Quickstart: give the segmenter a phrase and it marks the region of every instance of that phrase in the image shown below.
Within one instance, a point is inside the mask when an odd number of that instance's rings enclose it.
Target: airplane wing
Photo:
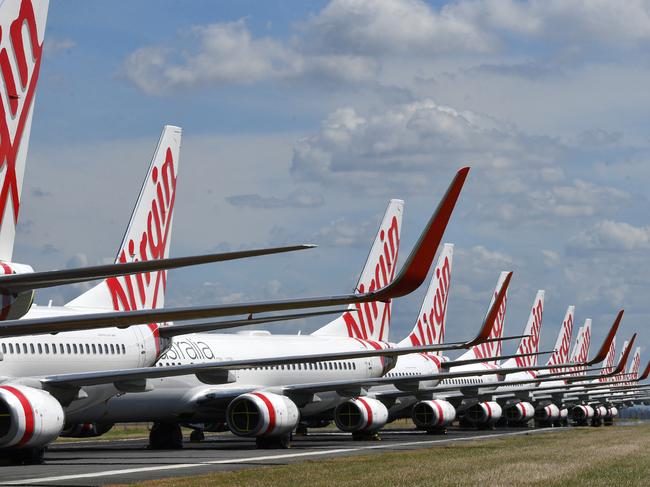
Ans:
[[[164,270],[246,258],[309,249],[317,246],[310,244],[256,249],[222,253],[216,253],[193,256],[171,258],[83,267],[79,268],[17,274],[0,275],[0,293],[7,294],[14,294],[37,289],[77,283],[136,273]]]
[[[85,314],[34,319],[9,320],[0,322],[0,337],[53,333],[99,328],[122,327],[146,323],[190,320],[297,309],[336,306],[362,302],[385,301],[407,295],[419,287],[425,279],[461,191],[469,171],[467,167],[458,171],[402,268],[392,283],[380,289],[365,293],[261,302],[243,303],[212,306],[197,306],[166,309],[139,310],[124,312],[114,312]]]

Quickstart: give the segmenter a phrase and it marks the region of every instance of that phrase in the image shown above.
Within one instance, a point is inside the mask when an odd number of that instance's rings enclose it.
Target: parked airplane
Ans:
[[[156,309],[114,313],[76,314],[90,306],[123,308],[136,307],[139,303],[152,306],[162,304],[165,280],[152,274],[131,278],[108,278],[66,307],[58,308],[59,317],[27,319],[5,321],[1,325],[16,335],[20,323],[39,323],[41,333],[48,329],[42,323],[73,321],[77,315],[94,322],[95,317],[117,317],[116,321],[107,323],[99,320],[100,326],[110,329],[4,339],[7,351],[0,366],[0,375],[5,378],[0,389],[0,406],[3,412],[0,430],[0,449],[10,448],[19,461],[38,461],[46,445],[60,433],[66,414],[72,415],[117,393],[148,390],[146,380],[161,377],[194,374],[211,383],[229,383],[232,376],[229,370],[256,367],[272,367],[307,362],[339,361],[381,355],[389,357],[407,353],[430,351],[431,347],[383,350],[354,350],[332,353],[315,353],[276,358],[213,361],[208,363],[149,368],[168,344],[168,337],[196,329],[196,325],[180,326],[159,326],[161,319],[129,328],[115,328],[126,323],[119,317],[136,314],[138,318],[129,322],[135,324],[143,321],[142,315],[168,318],[189,313],[190,317],[232,314],[232,309],[250,311],[300,308],[305,305],[320,306],[327,304],[356,303],[372,300],[386,301],[409,293],[420,285],[426,276],[468,171],[464,168],[454,179],[441,203],[432,216],[402,269],[391,283],[383,286],[371,279],[368,292],[341,296],[218,307],[199,307],[176,310]],[[169,166],[169,160],[177,161],[180,133],[169,128],[165,133],[153,160],[145,185],[156,189],[144,189],[140,197],[119,254],[130,251],[129,247],[147,232],[152,220],[148,216],[158,200],[160,179],[175,173]],[[162,229],[156,233],[155,242],[159,249],[168,248],[168,240],[159,240],[169,232]],[[207,329],[230,325],[208,323],[201,326]],[[380,257],[379,273],[386,262],[385,257]],[[45,313],[47,309],[36,308],[29,313]],[[170,207],[165,208],[170,223]],[[148,238],[142,240],[148,246]]]

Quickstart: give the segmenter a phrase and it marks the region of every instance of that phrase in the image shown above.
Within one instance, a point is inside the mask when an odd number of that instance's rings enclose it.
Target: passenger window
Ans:
[[[109,353],[108,344],[104,344],[104,353],[107,354]]]
[[[35,354],[35,349],[33,344],[30,344],[30,352],[31,354]]]
[[[57,354],[57,349],[56,344],[52,344],[52,352],[53,354]]]
[[[63,354],[65,353],[64,344],[60,344],[59,349],[60,349],[60,353]]]
[[[48,344],[44,344],[45,353],[48,354],[49,354],[49,346]]]
[[[2,353],[5,354],[7,353],[7,349],[6,344],[3,343],[2,346]]]
[[[90,346],[89,344],[85,344],[85,352],[88,354],[90,354]]]
[[[79,352],[80,354],[84,354],[84,348],[83,344],[79,344]]]
[[[114,346],[112,343],[110,346],[110,350],[111,354],[113,354],[114,356],[115,352]]]
[[[38,353],[41,354],[43,353],[42,346],[40,343],[38,345],[37,343]]]
[[[127,353],[126,352],[125,345],[123,344],[121,345],[122,353],[123,354]]]
[[[13,353],[13,345],[11,344],[9,344],[9,347],[10,353]],[[3,352],[4,350],[4,343],[3,345]]]

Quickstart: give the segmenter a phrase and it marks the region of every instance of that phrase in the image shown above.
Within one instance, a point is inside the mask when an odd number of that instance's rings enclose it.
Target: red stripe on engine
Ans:
[[[488,402],[484,403],[484,404],[486,408],[487,412],[488,415],[487,420],[491,419],[492,415],[492,411],[490,406]]]
[[[372,424],[373,416],[372,410],[367,402],[367,401],[360,397],[356,399],[364,406],[367,412],[368,417],[368,421],[367,425],[371,425]]]
[[[276,423],[276,417],[275,410],[272,403],[266,396],[261,393],[253,392],[251,394],[261,399],[265,404],[268,410],[269,414],[269,425],[265,432],[261,434],[266,435],[271,433],[275,427]]]
[[[435,400],[433,401],[432,401],[438,411],[439,417],[437,424],[441,424],[443,421],[443,412],[442,408],[439,403]]]
[[[16,388],[9,386],[0,386],[0,388],[12,393],[20,402],[25,414],[25,433],[16,446],[23,446],[32,438],[35,427],[35,422],[34,413],[30,403],[24,394]]]

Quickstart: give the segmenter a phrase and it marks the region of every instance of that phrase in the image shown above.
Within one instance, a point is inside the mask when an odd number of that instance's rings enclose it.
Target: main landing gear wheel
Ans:
[[[196,429],[191,432],[190,437],[190,441],[194,443],[198,443],[201,442],[205,440],[205,435],[203,431],[199,429]]]
[[[180,425],[175,423],[154,423],[149,436],[149,449],[160,450],[173,450],[182,449],[183,445],[183,437]]]
[[[9,460],[10,464],[17,465],[38,465],[44,463],[44,458],[45,448],[27,448],[13,451],[9,454]]]
[[[256,437],[256,443],[257,447],[261,449],[287,449],[291,448],[291,435],[286,435],[279,437]]]

